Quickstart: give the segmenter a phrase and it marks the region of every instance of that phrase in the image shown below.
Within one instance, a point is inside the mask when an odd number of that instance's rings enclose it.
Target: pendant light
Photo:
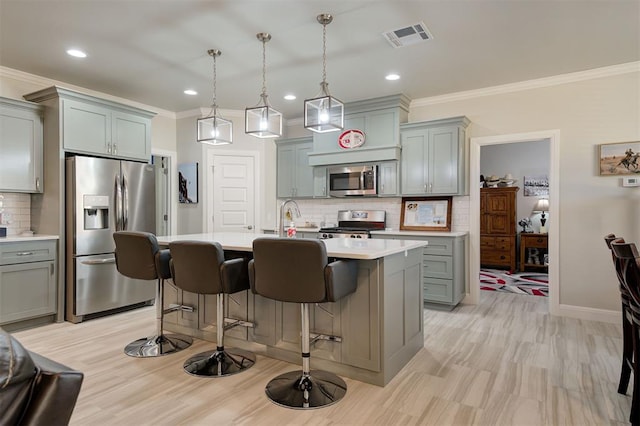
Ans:
[[[342,130],[344,126],[344,104],[340,101],[330,95],[326,78],[326,26],[334,20],[331,14],[321,14],[317,16],[317,20],[323,27],[323,73],[322,75],[323,79],[320,85],[320,93],[314,98],[305,100],[304,105],[304,127],[314,132],[321,133]]]
[[[221,55],[221,51],[216,49],[211,49],[206,52],[213,58],[213,98],[210,112],[208,116],[197,120],[197,142],[213,145],[226,145],[232,143],[232,122],[223,118],[219,115],[216,96],[216,58]]]
[[[266,43],[271,40],[271,35],[267,33],[259,33],[255,36],[262,42],[263,47],[262,76],[262,92],[260,96],[261,99],[255,107],[250,107],[245,109],[245,133],[260,138],[273,138],[282,136],[282,114],[270,106],[266,89]]]

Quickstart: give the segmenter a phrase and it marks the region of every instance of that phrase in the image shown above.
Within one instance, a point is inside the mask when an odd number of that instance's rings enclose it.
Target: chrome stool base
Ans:
[[[204,352],[197,354],[185,361],[183,368],[189,374],[201,377],[222,377],[232,375],[243,371],[251,367],[255,364],[256,359],[254,353],[235,348],[219,351],[217,350]]]
[[[311,370],[308,377],[304,377],[301,370],[284,373],[269,381],[265,389],[266,395],[272,402],[285,408],[302,409],[309,409],[318,408],[334,404],[345,396],[347,389],[346,383],[339,377],[332,373],[320,370]],[[305,386],[309,390],[304,390]]]
[[[178,352],[188,347],[192,344],[192,338],[188,336],[176,334],[163,334],[139,339],[127,345],[124,350],[125,354],[132,357],[145,358],[161,356]]]

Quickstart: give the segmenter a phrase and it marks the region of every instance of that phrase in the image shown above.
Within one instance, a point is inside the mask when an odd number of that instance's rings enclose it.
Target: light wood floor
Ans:
[[[154,359],[134,359],[123,354],[123,345],[154,330],[154,310],[147,308],[78,324],[62,323],[14,333],[24,346],[84,372],[85,379],[71,425],[148,425],[304,424],[459,425],[596,425],[627,424],[631,397],[616,394],[620,364],[621,332],[617,325],[549,316],[545,298],[482,291],[481,302],[478,306],[460,306],[452,312],[425,311],[425,346],[388,386],[383,388],[347,379],[348,389],[346,397],[336,405],[317,410],[299,411],[279,407],[266,400],[263,389],[269,379],[299,366],[260,356],[253,368],[241,374],[219,379],[194,378],[182,372],[182,362],[191,355],[215,347],[211,342],[198,341],[184,352]]]

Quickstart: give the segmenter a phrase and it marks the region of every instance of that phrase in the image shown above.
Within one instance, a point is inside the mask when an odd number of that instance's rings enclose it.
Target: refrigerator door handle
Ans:
[[[128,208],[129,204],[128,199],[128,185],[126,176],[123,172],[122,181],[122,187],[123,201],[122,205],[123,219],[123,230],[127,230],[128,226]]]
[[[100,259],[88,260],[84,260],[79,263],[81,263],[87,265],[94,265],[109,264],[114,263],[116,262],[115,257],[111,257],[113,258]]]
[[[120,177],[119,175],[115,175],[115,215],[116,231],[119,231],[123,230],[122,221],[123,216],[122,211],[122,189]]]

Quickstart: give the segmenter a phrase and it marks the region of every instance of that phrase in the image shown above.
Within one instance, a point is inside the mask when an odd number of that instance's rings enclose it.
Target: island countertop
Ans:
[[[335,238],[322,240],[326,246],[328,256],[337,258],[356,259],[376,259],[427,245],[427,241],[400,240],[368,239]],[[182,240],[218,242],[225,250],[252,251],[253,240],[257,238],[281,238],[272,234],[221,232],[214,233],[188,234],[179,235],[163,236],[156,237],[160,245],[166,245],[171,242]]]

